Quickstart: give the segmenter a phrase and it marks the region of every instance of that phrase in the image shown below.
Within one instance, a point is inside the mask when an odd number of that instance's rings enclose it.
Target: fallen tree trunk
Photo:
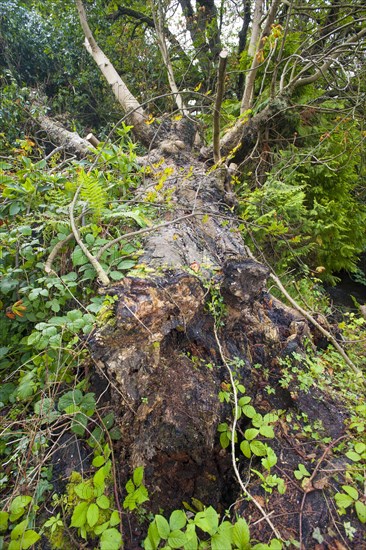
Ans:
[[[334,439],[342,437],[344,415],[340,406],[314,389],[312,393],[280,388],[281,368],[279,359],[295,351],[301,353],[304,335],[310,336],[310,329],[301,315],[272,298],[265,288],[269,270],[248,256],[234,216],[225,204],[225,192],[218,172],[207,173],[204,165],[194,160],[190,153],[172,154],[158,170],[168,167],[173,170],[168,183],[175,208],[166,220],[173,222],[146,236],[141,263],[150,267],[147,277],[127,277],[103,291],[118,297],[114,321],[96,332],[89,343],[94,363],[117,388],[113,401],[120,414],[120,425],[123,436],[123,447],[117,460],[119,465],[125,465],[124,473],[126,480],[136,466],[144,466],[151,501],[148,508],[155,512],[177,508],[194,497],[207,505],[228,506],[238,498],[241,490],[234,481],[230,453],[223,451],[218,443],[217,428],[219,422],[232,422],[232,406],[218,400],[218,393],[229,381],[226,365],[231,365],[237,380],[245,386],[257,410],[263,414],[278,409],[297,412],[322,421],[328,435]],[[307,509],[301,511],[301,537],[295,524],[293,531],[311,549],[312,527],[332,521],[321,496],[315,489],[307,498]],[[286,469],[286,463],[297,465],[299,458],[296,444],[288,448],[289,433],[283,433],[280,423],[276,429],[276,440],[272,445],[281,457],[284,445],[287,453],[278,464]],[[293,515],[293,500],[303,495],[302,489],[290,484],[288,494],[274,496],[283,514]],[[270,371],[276,392],[273,396],[266,394],[263,373]],[[238,464],[243,478],[247,479],[250,463],[241,455]],[[262,524],[260,530],[253,533],[256,538],[267,541],[272,532]],[[244,514],[262,520],[253,500]],[[248,486],[261,499],[260,479]],[[288,538],[288,526],[284,525],[281,537]],[[193,208],[197,215],[182,220]],[[283,525],[279,521],[277,530],[281,533]],[[174,217],[182,219],[175,224]],[[246,430],[243,421],[240,430]],[[313,449],[316,457],[319,450]]]

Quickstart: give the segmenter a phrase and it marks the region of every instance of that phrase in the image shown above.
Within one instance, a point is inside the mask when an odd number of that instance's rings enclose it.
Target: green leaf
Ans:
[[[116,271],[114,270],[110,272],[109,271],[109,275],[111,279],[117,281],[123,279],[125,276],[125,274],[119,271]]]
[[[82,436],[80,437],[84,436],[87,424],[88,424],[88,418],[85,414],[81,413],[79,413],[75,415],[71,428],[71,431],[77,435]]]
[[[10,506],[10,514],[9,518],[11,522],[13,522],[20,518],[25,512],[25,507],[32,501],[32,497],[30,496],[25,495],[22,495],[15,497]]]
[[[86,518],[87,516],[87,521],[90,527],[94,527],[98,521],[99,519],[99,509],[96,503],[91,503],[88,508]]]
[[[155,550],[157,549],[160,542],[161,538],[158,532],[157,526],[155,521],[153,521],[150,525],[148,529],[148,535],[144,542],[144,544],[145,550],[149,549],[148,548],[148,544],[146,543],[149,543],[150,547],[151,550]]]
[[[238,550],[246,550],[250,549],[250,533],[248,525],[244,518],[239,518],[236,522],[233,527],[233,542],[235,546],[236,546]]]
[[[240,449],[246,458],[250,458],[252,455],[249,442],[245,440],[243,440],[240,445]]]
[[[184,550],[197,550],[198,548],[198,540],[196,532],[196,526],[192,523],[191,523],[187,525],[185,533],[186,537],[186,541],[184,545]]]
[[[187,540],[185,533],[184,533],[180,530],[173,530],[169,535],[168,539],[168,543],[172,549],[178,549],[182,548]]]
[[[233,528],[232,524],[225,520],[219,527],[217,533],[212,536],[211,541],[211,546],[212,550],[221,550],[225,547],[225,550],[231,550],[232,546],[232,532]]]
[[[133,481],[136,487],[140,486],[142,482],[144,473],[144,469],[141,465],[141,467],[136,467],[133,473]]]
[[[109,498],[105,495],[101,495],[96,499],[96,503],[98,506],[100,508],[104,510],[104,509],[108,509],[110,506],[110,502]]]
[[[100,550],[119,550],[122,546],[122,537],[119,531],[115,528],[106,529],[102,534],[100,538]]]
[[[136,488],[135,485],[131,479],[129,479],[126,484],[125,487],[128,494],[129,494],[134,492]]]
[[[105,464],[105,460],[104,456],[98,455],[93,459],[92,464],[93,466],[98,468]]]
[[[110,438],[115,441],[121,440],[122,434],[119,428],[115,426],[109,432]]]
[[[102,492],[103,493],[104,492],[105,484],[105,474],[103,468],[101,468],[94,474],[93,479],[94,486],[97,488],[99,488],[103,489]]]
[[[95,526],[94,531],[95,534],[99,536],[102,533],[108,528],[110,527],[110,521],[107,521],[103,523],[103,524]]]
[[[238,405],[241,407],[243,407],[249,403],[250,403],[251,399],[249,396],[242,396],[238,401]]]
[[[349,452],[345,453],[347,458],[348,458],[354,462],[356,462],[360,461],[362,457],[356,452],[352,451],[347,451]]]
[[[137,508],[136,500],[135,497],[134,493],[129,493],[125,498],[123,502],[123,506],[125,509],[129,509],[131,511]]]
[[[20,538],[24,533],[28,525],[28,519],[26,519],[21,522],[17,524],[16,524],[11,533],[11,539],[14,540]]]
[[[267,454],[267,446],[263,443],[260,441],[252,441],[250,444],[250,448],[253,454],[257,456],[266,456]]]
[[[245,431],[244,436],[247,441],[251,441],[255,439],[259,433],[259,431],[258,429],[250,428]]]
[[[170,531],[170,527],[168,522],[164,517],[160,515],[155,515],[155,520],[159,535],[161,538],[166,539],[168,538]]]
[[[251,418],[251,419],[255,416],[256,412],[255,408],[251,405],[245,405],[242,409],[243,414],[249,418]],[[243,397],[242,399],[244,399]]]
[[[77,245],[72,253],[71,257],[72,261],[74,267],[83,265],[88,263],[88,259],[84,254],[78,245]]]
[[[149,500],[149,498],[147,490],[144,486],[141,486],[135,491],[134,496],[137,504],[141,504],[144,502]]]
[[[85,483],[87,482],[82,482],[74,487],[74,490],[76,494],[80,498],[84,500],[89,500],[94,497],[94,493],[93,489],[90,484]]]
[[[366,449],[366,444],[359,442],[354,445],[354,449],[356,452],[357,453],[361,455]]]
[[[119,270],[128,270],[135,266],[136,265],[136,261],[132,260],[123,260],[117,266]]]
[[[103,416],[102,421],[104,425],[107,430],[110,430],[112,427],[114,423],[115,417],[113,412],[110,413],[108,413],[104,418]]]
[[[366,522],[366,505],[361,502],[362,501],[358,501],[356,502],[355,503],[355,507],[357,515],[358,518],[361,523],[365,524]]]
[[[352,497],[347,494],[343,493],[336,493],[335,496],[335,500],[338,508],[346,508],[350,506],[354,501]]]
[[[4,511],[0,511],[0,532],[5,531],[6,531],[8,527],[9,513]]]
[[[229,446],[230,442],[230,440],[227,434],[227,432],[224,432],[220,433],[220,444],[223,449],[227,448]]]
[[[274,430],[272,426],[266,425],[264,425],[259,428],[259,433],[264,437],[271,438],[271,439],[275,437]]]
[[[68,407],[72,405],[78,405],[81,403],[83,395],[81,391],[77,389],[76,390],[70,391],[60,397],[58,404],[58,409],[59,411],[63,411]]]
[[[119,512],[116,510],[114,510],[111,515],[109,522],[111,527],[115,526],[120,524],[120,519]]]
[[[218,515],[214,508],[210,506],[202,512],[198,512],[194,518],[194,522],[199,528],[208,533],[212,536],[216,533],[218,526]]]
[[[34,544],[41,538],[40,535],[33,530],[26,530],[22,538],[22,543],[21,548],[25,550],[29,548]]]
[[[185,513],[181,510],[174,510],[170,516],[169,520],[169,524],[171,531],[173,531],[181,529],[185,526],[187,522],[187,518]]]
[[[85,525],[87,520],[86,516],[88,507],[89,506],[88,502],[82,502],[77,505],[74,510],[72,516],[70,525],[73,527],[81,527]]]
[[[261,461],[262,465],[268,470],[270,470],[277,462],[277,456],[276,454],[271,447],[267,447],[267,457],[263,458]]]
[[[359,497],[358,492],[354,487],[346,485],[343,485],[342,488],[349,496],[355,500],[358,500]]]

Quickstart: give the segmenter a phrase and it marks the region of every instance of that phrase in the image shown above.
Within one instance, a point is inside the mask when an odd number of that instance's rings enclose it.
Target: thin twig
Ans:
[[[82,251],[88,259],[95,270],[102,284],[106,285],[110,284],[110,280],[107,275],[105,271],[101,265],[98,260],[88,249],[82,240],[79,232],[76,226],[74,215],[74,209],[81,187],[80,185],[75,193],[74,197],[69,207],[70,222],[72,231],[76,241],[80,247]]]
[[[310,477],[307,481],[308,483],[308,487],[310,487],[322,463],[326,456],[333,447],[343,439],[349,436],[343,435],[334,441],[329,444],[324,451],[312,473]],[[299,538],[300,550],[302,550],[302,524],[303,512],[306,498],[309,491],[305,491],[302,500],[300,508],[299,519]],[[316,490],[315,489],[310,490]]]
[[[176,219],[153,226],[134,231],[120,236],[112,240],[107,243],[102,247],[100,249],[97,255],[96,254],[96,259],[99,260],[103,253],[115,244],[126,239],[139,235],[151,232],[157,230],[193,217],[202,214],[199,210],[183,216],[176,218]]]
[[[364,381],[363,373],[356,366],[336,340],[331,333],[324,328],[316,321],[314,317],[305,310],[291,297],[282,284],[279,278],[272,272],[270,275],[271,278],[276,284],[280,290],[293,307],[299,311],[306,319],[318,329],[337,350],[343,358],[347,364],[362,381]]]
[[[279,540],[283,540],[279,532],[270,519],[269,515],[260,504],[258,501],[254,499],[245,486],[242,480],[236,463],[235,444],[235,432],[238,418],[237,415],[238,406],[237,391],[231,369],[224,355],[221,343],[218,337],[216,324],[214,327],[214,332],[216,343],[217,343],[221,359],[224,365],[228,371],[233,392],[234,402],[234,418],[232,427],[231,448],[232,463],[235,475],[243,492],[254,504],[258,509],[272,530],[275,535]]]

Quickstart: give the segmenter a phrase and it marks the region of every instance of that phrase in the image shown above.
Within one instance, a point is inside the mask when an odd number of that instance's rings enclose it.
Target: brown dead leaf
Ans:
[[[315,481],[313,481],[313,487],[316,489],[321,490],[325,488],[328,482],[328,480],[325,476],[324,478],[321,478]]]
[[[347,550],[347,546],[346,548],[341,542],[337,540],[333,540],[332,542],[328,543],[328,550]]]
[[[265,506],[265,499],[262,497],[257,495],[253,495],[255,496],[252,496],[253,500],[254,500],[263,507]]]

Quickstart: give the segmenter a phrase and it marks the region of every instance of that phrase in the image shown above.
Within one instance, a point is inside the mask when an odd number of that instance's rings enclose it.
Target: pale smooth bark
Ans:
[[[188,112],[175,80],[173,69],[165,39],[162,8],[160,0],[158,0],[157,10],[155,10],[154,1],[152,0],[151,3],[153,17],[157,38],[158,45],[166,68],[170,88],[174,97],[177,107],[183,116],[187,116]]]
[[[150,144],[154,136],[153,131],[150,126],[146,124],[147,116],[140,104],[130,91],[108,58],[100,48],[94,38],[88,23],[84,7],[81,0],[75,0],[77,6],[80,22],[85,35],[85,46],[88,52],[93,58],[102,73],[111,87],[114,94],[127,116],[127,122],[133,126],[133,131],[138,139],[146,145]]]

